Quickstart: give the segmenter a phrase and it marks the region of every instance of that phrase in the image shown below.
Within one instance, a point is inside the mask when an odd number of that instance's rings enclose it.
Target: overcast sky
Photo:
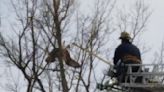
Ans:
[[[152,14],[149,20],[147,28],[147,32],[146,32],[142,35],[144,36],[143,39],[147,45],[149,47],[153,50],[150,51],[151,54],[150,53],[150,57],[149,55],[148,55],[146,60],[152,60],[152,58],[153,56],[151,56],[152,55],[154,55],[155,52],[160,50],[162,41],[164,40],[164,17],[163,19],[164,15],[164,0],[145,0],[146,3],[150,5],[150,9],[152,10]],[[136,1],[134,0],[124,0],[125,1]],[[123,1],[123,0],[119,0],[119,1]],[[149,61],[145,61],[148,62],[149,62]],[[124,4],[126,4],[125,2]]]
[[[147,62],[150,63],[150,62],[154,56],[151,55],[154,55],[155,52],[160,50],[162,41],[164,40],[164,17],[163,19],[164,15],[164,0],[144,0],[145,2],[145,3],[149,5],[151,10],[152,10],[152,14],[150,18],[147,26],[147,30],[143,35],[143,39],[145,42],[147,47],[151,48],[151,51],[148,53],[151,53],[147,55],[145,60],[148,60],[143,62]],[[133,4],[131,3],[135,2],[135,0],[118,0],[118,2],[120,1],[123,5],[127,6]]]
[[[164,15],[164,0],[142,0],[145,1],[146,6],[147,5],[149,5],[151,12],[152,10],[152,15],[150,16],[149,21],[147,27],[147,31],[142,34],[142,40],[144,44],[145,42],[145,46],[148,48],[152,48],[151,49],[146,56],[144,56],[145,61],[143,62],[148,63],[153,63],[151,62],[154,57],[154,53],[160,50],[162,41],[164,40],[164,17],[163,19]],[[136,0],[117,0],[116,6],[120,8],[130,7],[134,4]],[[82,1],[85,6],[90,8],[92,6],[92,2],[96,0],[85,0],[88,2],[84,2],[84,0],[82,0]],[[85,11],[89,10],[87,9],[89,8],[85,9],[83,10]]]
[[[159,50],[161,45],[161,43],[164,39],[164,0],[145,0],[146,3],[150,5],[150,9],[153,11],[148,23],[147,30],[143,35],[143,39],[148,47],[152,48],[150,52],[148,53],[150,53],[146,60],[151,60],[152,58],[152,56],[154,52]],[[1,29],[8,29],[6,28],[7,26],[6,22],[9,18],[7,17],[11,16],[13,16],[9,14],[10,9],[6,7],[8,6],[7,2],[11,0],[0,0],[1,4],[0,2],[0,17],[2,18],[2,22],[1,23],[4,28],[0,28],[0,31],[6,31]],[[135,2],[137,0],[117,0],[117,3],[122,5],[120,7],[124,6],[128,6]],[[85,5],[85,6],[90,7],[90,4],[95,0],[82,0]],[[0,67],[2,68],[1,64]]]
[[[150,8],[151,8],[153,12],[151,16],[148,24],[149,24],[147,28],[148,28],[148,32],[145,34],[145,38],[149,45],[150,44],[152,46],[154,46],[158,48],[160,47],[162,40],[164,40],[164,17],[163,19],[164,13],[164,0],[145,0],[149,2],[150,6]]]
[[[164,15],[164,0],[144,0],[146,4],[149,4],[151,10],[153,11],[148,23],[147,27],[147,31],[143,34],[143,39],[147,45],[148,47],[152,48],[151,53],[153,53],[158,50],[161,45],[161,43],[164,38],[164,17],[163,19]],[[11,17],[11,14],[8,13],[11,12],[11,9],[7,7],[9,6],[8,2],[11,0],[0,0],[1,1],[0,6],[0,17],[2,18],[2,22],[1,23],[3,28],[1,28],[1,30],[4,29],[8,29],[8,27],[6,27],[10,24],[7,23],[7,21],[12,19],[8,19]],[[117,0],[116,6],[121,7],[129,7],[127,6],[131,7],[136,0]],[[91,4],[92,6],[93,4],[92,2],[96,0],[80,0],[82,1],[81,3],[87,7],[87,9],[83,9],[87,12],[88,8],[91,8]]]

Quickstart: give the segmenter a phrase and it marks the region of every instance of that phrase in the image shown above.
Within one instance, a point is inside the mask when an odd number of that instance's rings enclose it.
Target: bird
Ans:
[[[62,58],[68,66],[70,66],[74,68],[80,68],[80,64],[73,59],[72,59],[68,50],[67,49],[67,48],[62,49],[62,54],[60,54],[60,49],[58,48],[54,48],[48,55],[46,59],[46,62],[49,63],[55,62],[57,58],[62,57]]]

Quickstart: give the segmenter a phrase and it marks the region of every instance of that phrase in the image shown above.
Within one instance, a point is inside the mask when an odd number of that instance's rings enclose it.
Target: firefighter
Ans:
[[[121,40],[121,44],[117,47],[115,51],[113,61],[115,62],[113,62],[115,66],[116,70],[116,76],[119,82],[125,82],[125,78],[128,67],[128,66],[125,65],[128,64],[141,64],[141,57],[139,49],[134,45],[132,44],[130,35],[128,35],[130,34],[126,32],[122,32],[120,37],[119,39]],[[132,68],[132,72],[138,72],[139,68],[138,66],[133,66]]]

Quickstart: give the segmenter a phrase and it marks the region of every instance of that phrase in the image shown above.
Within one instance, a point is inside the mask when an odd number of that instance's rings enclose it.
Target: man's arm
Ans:
[[[117,47],[114,54],[113,62],[115,66],[120,58],[119,51]]]

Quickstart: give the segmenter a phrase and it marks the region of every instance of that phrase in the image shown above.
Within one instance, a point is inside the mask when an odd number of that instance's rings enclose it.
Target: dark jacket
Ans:
[[[119,60],[123,61],[123,58],[127,55],[131,55],[137,57],[140,61],[141,59],[141,57],[139,49],[131,43],[129,42],[124,42],[118,46],[115,51],[114,58],[114,64],[116,65]]]

